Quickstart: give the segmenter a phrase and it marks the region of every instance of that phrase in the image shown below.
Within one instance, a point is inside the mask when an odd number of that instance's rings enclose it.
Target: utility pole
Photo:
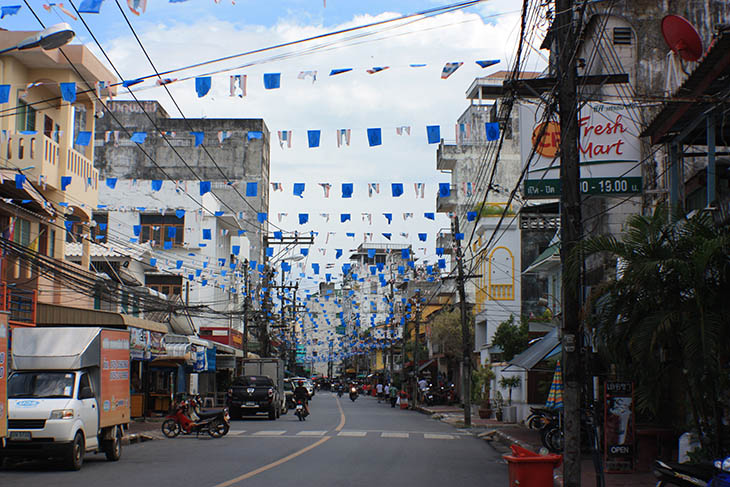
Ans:
[[[390,366],[389,368],[390,372],[390,380],[393,381],[394,373],[394,348],[395,324],[394,320],[395,316],[394,289],[394,284],[392,255],[392,251],[389,255],[391,256],[390,269],[390,307],[392,308],[390,314],[390,340],[389,344],[390,346],[389,358]]]
[[[469,327],[465,289],[465,280],[462,251],[460,241],[456,236],[460,232],[459,227],[459,218],[455,215],[453,225],[453,234],[455,238],[457,269],[458,269],[457,284],[460,302],[460,307],[462,338],[462,391],[464,406],[464,424],[467,428],[471,427],[471,337],[469,331]]]
[[[249,266],[249,262],[247,258],[244,262],[244,286],[245,292],[243,306],[243,320],[244,324],[243,329],[243,359],[247,358],[248,352],[248,344],[249,320],[250,296]]]
[[[580,238],[581,228],[581,206],[579,183],[578,117],[576,83],[576,34],[578,27],[575,22],[574,0],[556,0],[556,15],[553,31],[556,36],[559,87],[558,94],[560,129],[561,229],[562,305],[562,361],[564,373],[564,487],[579,487],[581,482],[580,416],[581,394],[581,363],[580,350],[582,341],[580,337],[581,328],[579,315],[580,305],[580,279],[567,272],[566,265]]]
[[[298,288],[298,281],[293,289],[292,321],[291,326],[291,334],[290,355],[289,359],[290,367],[290,371],[294,371],[296,368],[296,347],[297,343],[296,336],[296,323],[297,319],[296,317],[298,309],[297,298],[296,296]]]
[[[264,286],[265,290],[264,295],[263,307],[261,315],[261,326],[260,328],[262,348],[262,353],[263,357],[269,357],[271,354],[271,349],[269,333],[269,320],[270,308],[272,280],[273,278],[271,269],[267,267],[264,271]]]
[[[419,337],[420,331],[421,309],[421,302],[420,289],[417,289],[415,296],[415,326],[414,349],[413,357],[414,365],[414,378],[415,384],[413,398],[414,407],[416,406],[418,401],[418,378],[419,356]]]

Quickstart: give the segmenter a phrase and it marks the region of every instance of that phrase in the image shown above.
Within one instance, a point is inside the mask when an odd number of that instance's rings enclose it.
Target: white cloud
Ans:
[[[290,195],[292,182],[308,183],[305,200],[272,193],[270,215],[274,223],[278,212],[288,212],[291,220],[281,225],[289,229],[326,231],[357,231],[360,237],[354,241],[338,237],[326,247],[354,248],[362,239],[362,232],[409,232],[414,248],[423,247],[415,233],[429,232],[428,253],[433,261],[435,234],[449,223],[444,215],[435,223],[423,219],[424,211],[435,211],[436,182],[450,180],[435,169],[436,146],[426,144],[425,125],[440,124],[443,139],[453,139],[455,119],[469,106],[463,94],[474,78],[501,69],[510,69],[505,60],[513,57],[519,25],[519,12],[493,17],[494,12],[515,10],[515,3],[506,1],[486,3],[479,14],[459,11],[431,18],[369,37],[335,43],[314,53],[306,53],[312,46],[330,43],[331,39],[294,46],[170,76],[186,76],[254,61],[261,63],[234,72],[248,74],[248,96],[242,100],[228,97],[228,73],[214,76],[212,92],[202,99],[197,99],[192,79],[169,86],[187,117],[234,118],[263,118],[271,132],[271,181],[281,181]],[[290,19],[269,27],[206,19],[187,24],[163,23],[141,27],[138,32],[158,69],[162,71],[226,55],[312,36],[330,31],[392,17],[398,14],[384,13],[376,17],[359,15],[343,25],[324,27]],[[107,42],[105,47],[125,78],[135,78],[153,72],[132,37],[126,33]],[[413,194],[412,182],[428,182],[427,198],[423,200],[390,198],[390,182],[406,182],[406,195]],[[139,92],[140,99],[158,99],[173,117],[180,116],[161,87]],[[383,146],[368,149],[365,132],[370,126],[383,128]],[[281,90],[263,90],[262,75],[267,72],[282,72]],[[294,130],[293,149],[281,151],[276,140],[276,130]],[[335,129],[352,128],[352,146],[337,150]],[[381,204],[367,198],[366,182],[380,182],[388,197],[380,196]],[[413,211],[415,218],[405,225],[399,215],[389,227],[380,214],[390,208],[395,215]],[[321,148],[306,149],[306,130],[322,129]],[[339,199],[340,182],[356,182],[356,196],[351,201]],[[439,78],[444,62],[463,61],[464,65],[446,81]],[[346,202],[353,216],[353,226],[340,225],[338,216]],[[297,79],[298,71],[317,69],[319,74],[315,84]],[[503,59],[500,65],[482,71],[473,61],[480,59]],[[314,225],[300,227],[296,222],[296,213],[307,210]],[[333,183],[332,198],[324,200],[318,182]],[[366,211],[375,213],[373,226],[362,225],[359,213]],[[395,126],[412,125],[411,137],[396,137]],[[351,72],[329,78],[329,69],[355,67]],[[371,66],[392,66],[389,70],[373,75],[364,73]],[[290,59],[262,63],[275,54],[292,53]],[[313,249],[309,261],[330,261],[331,249],[324,259]],[[334,214],[329,225],[319,224],[323,211]],[[410,63],[428,63],[426,68],[409,68]]]

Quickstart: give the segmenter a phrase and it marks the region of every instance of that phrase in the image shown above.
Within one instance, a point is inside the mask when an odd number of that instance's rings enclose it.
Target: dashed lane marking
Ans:
[[[424,435],[424,439],[434,439],[451,440],[455,439],[453,435],[445,434],[435,434],[427,433],[425,434]]]
[[[364,431],[342,431],[336,436],[347,437],[365,437],[368,433]]]
[[[323,436],[328,432],[326,431],[301,431],[296,434],[298,436],[302,436],[319,437]]]
[[[284,430],[274,430],[270,431],[259,431],[252,434],[255,436],[278,436],[283,435],[287,432]]]
[[[380,434],[382,438],[409,438],[409,433],[393,432],[384,432]]]

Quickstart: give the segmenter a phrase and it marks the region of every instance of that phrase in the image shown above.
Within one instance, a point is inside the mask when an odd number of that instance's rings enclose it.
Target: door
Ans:
[[[98,448],[99,411],[95,393],[88,373],[83,372],[79,381],[79,386],[77,390],[77,398],[81,404],[81,406],[79,414],[84,424],[86,440],[86,449]]]

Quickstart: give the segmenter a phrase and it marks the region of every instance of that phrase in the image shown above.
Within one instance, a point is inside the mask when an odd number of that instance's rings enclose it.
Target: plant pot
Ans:
[[[498,421],[502,421],[503,415],[501,408],[496,411],[496,418]]]
[[[489,407],[480,407],[478,411],[479,418],[484,419],[488,419],[492,417],[492,409]]]

